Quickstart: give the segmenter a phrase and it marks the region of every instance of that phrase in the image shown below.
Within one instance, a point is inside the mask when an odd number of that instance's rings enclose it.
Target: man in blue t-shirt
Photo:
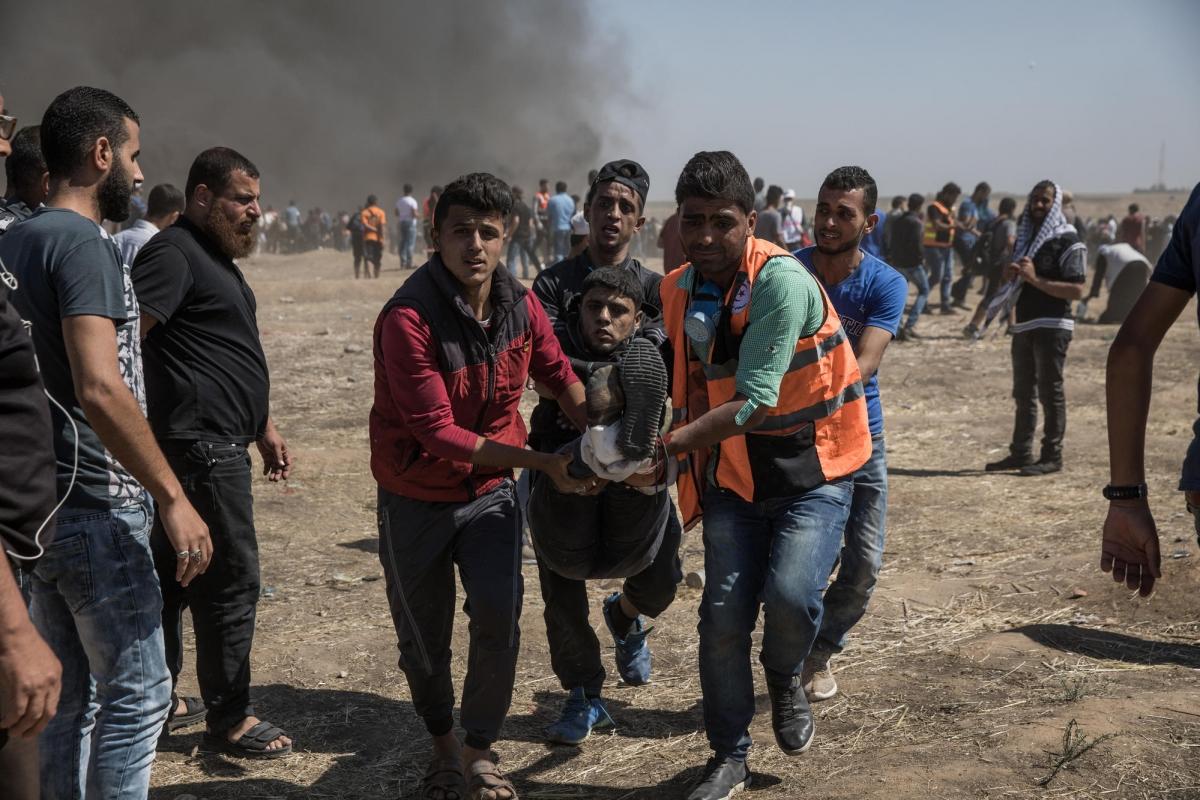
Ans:
[[[1151,396],[1153,361],[1158,345],[1200,287],[1200,184],[1196,186],[1175,225],[1168,247],[1160,257],[1149,282],[1123,324],[1109,352],[1106,378],[1108,429],[1111,459],[1109,484],[1102,493],[1111,502],[1103,530],[1101,568],[1130,589],[1138,589],[1142,596],[1149,596],[1161,571],[1157,530],[1148,505],[1144,465],[1145,432]],[[1200,417],[1183,464],[1179,490],[1185,492],[1187,508],[1194,517],[1196,533],[1200,538]]]
[[[576,204],[574,200],[567,192],[567,184],[562,181],[558,181],[555,188],[557,193],[549,199],[547,206],[548,223],[551,233],[554,250],[554,262],[560,261],[566,258],[570,249],[571,220],[575,213]]]
[[[986,266],[972,259],[977,240],[987,228],[995,215],[988,206],[991,188],[987,182],[979,182],[970,197],[961,201],[958,211],[959,229],[954,244],[962,265],[960,277],[954,283],[952,287],[953,306],[965,310],[970,310],[966,297],[971,288],[975,275],[981,273],[981,269]]]
[[[871,458],[853,475],[853,494],[846,526],[838,576],[825,594],[821,629],[805,664],[802,678],[809,701],[826,700],[838,693],[829,665],[830,658],[844,648],[849,630],[863,617],[882,565],[887,501],[886,453],[877,372],[885,350],[897,332],[907,296],[907,280],[891,266],[860,249],[863,240],[879,222],[876,209],[877,187],[871,176],[861,167],[841,167],[828,174],[820,190],[814,220],[815,246],[797,251],[795,256],[819,279],[837,312],[855,352],[863,381],[873,446]]]

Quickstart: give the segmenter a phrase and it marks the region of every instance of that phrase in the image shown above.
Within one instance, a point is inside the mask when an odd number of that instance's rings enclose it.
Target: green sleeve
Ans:
[[[791,362],[798,339],[814,335],[824,322],[824,305],[819,287],[811,273],[795,259],[790,257],[776,257],[764,264],[753,286],[748,324],[739,352],[739,364],[736,376],[736,391],[748,399],[735,418],[740,426],[761,406],[772,407],[778,402],[780,384]]]

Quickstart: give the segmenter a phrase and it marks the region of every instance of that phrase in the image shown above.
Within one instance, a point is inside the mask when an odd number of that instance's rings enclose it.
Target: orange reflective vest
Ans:
[[[777,405],[769,409],[765,420],[754,431],[726,439],[709,450],[690,452],[680,466],[678,495],[686,529],[694,525],[702,516],[702,498],[707,487],[732,491],[748,503],[798,495],[827,481],[850,475],[870,458],[872,447],[862,382],[855,355],[832,304],[821,288],[824,310],[823,324],[814,335],[797,339],[791,363],[781,382]],[[755,281],[764,263],[776,256],[792,257],[786,250],[766,241],[749,237],[741,268],[725,295],[708,363],[698,360],[684,331],[684,322],[698,276],[689,263],[669,273],[660,284],[664,322],[674,350],[672,391],[673,429],[683,426],[735,397],[739,349],[750,317]]]
[[[923,240],[923,245],[927,247],[948,248],[952,246],[955,234],[956,220],[951,211],[938,201],[930,203],[930,209],[937,209],[942,213],[950,226],[949,230],[940,230],[933,225],[932,213],[928,213],[924,227]]]

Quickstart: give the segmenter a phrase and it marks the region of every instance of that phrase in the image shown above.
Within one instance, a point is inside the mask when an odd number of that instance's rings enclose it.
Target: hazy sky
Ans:
[[[829,169],[848,162],[863,165],[876,177],[883,195],[933,191],[949,179],[967,186],[986,179],[997,189],[1023,192],[1044,176],[1080,192],[1128,191],[1155,182],[1161,141],[1166,141],[1166,184],[1190,187],[1200,179],[1200,3],[1195,0],[1056,0],[981,2],[892,2],[818,3],[763,0],[750,4],[696,0],[685,3],[638,0],[611,0],[592,9],[601,24],[625,33],[621,55],[630,60],[635,91],[645,102],[610,116],[609,125],[623,131],[629,147],[616,153],[642,160],[651,174],[653,198],[669,199],[682,164],[695,150],[728,148],[738,154],[751,172],[811,198]]]

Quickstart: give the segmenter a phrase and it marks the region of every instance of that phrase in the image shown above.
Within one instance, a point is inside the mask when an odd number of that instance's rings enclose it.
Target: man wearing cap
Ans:
[[[781,231],[785,249],[792,252],[803,247],[804,221],[804,213],[802,208],[795,203],[796,197],[795,190],[787,189],[783,195],[783,205],[779,212],[782,219]]]
[[[572,310],[576,308],[589,275],[599,268],[609,267],[634,276],[642,291],[638,312],[642,315],[640,336],[650,341],[664,356],[664,363],[670,364],[670,353],[658,303],[660,276],[629,255],[631,241],[645,222],[643,211],[650,179],[641,165],[628,159],[605,163],[587,192],[584,211],[589,227],[587,248],[574,258],[564,259],[541,273],[532,286],[553,324],[556,336],[571,356]],[[604,618],[615,640],[618,671],[625,683],[637,685],[649,682],[651,665],[646,638],[650,631],[643,622],[642,611],[663,611],[673,598],[673,593],[655,609],[641,609],[622,592],[614,592],[604,601]],[[544,452],[552,452],[563,444],[563,431],[573,431],[553,400],[543,395],[530,420],[530,445]],[[648,569],[656,571],[655,583],[674,586],[681,579],[678,552],[681,530],[673,504],[668,502],[666,526],[658,556]],[[574,680],[561,673],[564,689],[574,692],[578,687],[592,691],[598,701],[603,672],[599,665],[598,642],[584,650],[589,668],[577,671],[589,673]],[[538,559],[552,640],[556,625],[550,598],[563,591],[561,577],[546,571]],[[587,369],[588,358],[571,359],[578,372]],[[582,592],[583,583],[567,581],[568,588]],[[586,729],[601,718],[597,711]],[[566,741],[566,734],[555,740]]]

